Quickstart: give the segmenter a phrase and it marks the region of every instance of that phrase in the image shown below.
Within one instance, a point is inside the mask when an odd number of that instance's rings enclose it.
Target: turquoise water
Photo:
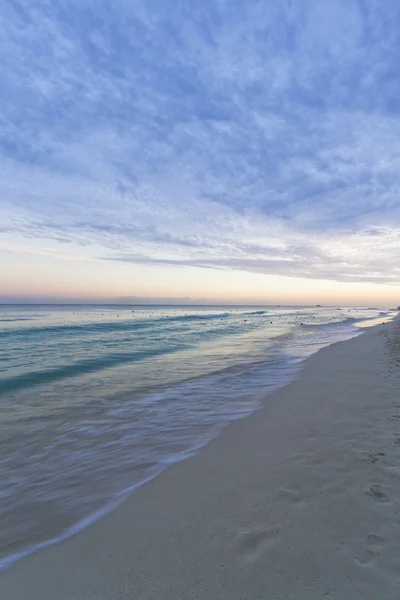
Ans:
[[[256,410],[270,392],[292,379],[306,357],[323,346],[359,334],[356,323],[378,317],[388,319],[387,311],[374,309],[223,307],[0,306],[0,552],[3,566],[25,553],[76,531],[108,510],[144,481],[155,476],[167,466],[188,456],[217,434],[223,426]]]

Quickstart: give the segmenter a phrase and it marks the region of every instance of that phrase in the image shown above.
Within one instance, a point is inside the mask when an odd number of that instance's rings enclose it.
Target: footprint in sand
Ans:
[[[355,558],[355,562],[361,566],[366,567],[372,566],[375,561],[376,557],[384,550],[385,546],[384,540],[378,535],[372,534],[367,537],[365,550],[357,557]]]
[[[264,528],[243,529],[238,531],[235,536],[233,544],[234,551],[238,554],[240,558],[246,562],[253,562],[258,560],[267,552],[271,551],[275,546],[277,542],[277,537],[279,533],[279,527],[266,529]]]
[[[293,507],[300,508],[304,506],[305,502],[304,497],[304,493],[300,489],[285,487],[286,488],[281,488],[277,490],[277,495],[281,500],[285,504]]]
[[[375,453],[372,453],[368,455],[368,459],[370,463],[376,463],[382,458],[386,456],[387,455],[383,452],[379,452]]]
[[[364,488],[365,493],[378,501],[383,502],[387,502],[391,499],[389,497],[382,489],[378,484],[374,484]]]
[[[356,450],[358,449],[354,450],[356,456],[359,460],[367,462],[371,464],[375,464],[387,455],[383,452],[371,452],[364,450]]]

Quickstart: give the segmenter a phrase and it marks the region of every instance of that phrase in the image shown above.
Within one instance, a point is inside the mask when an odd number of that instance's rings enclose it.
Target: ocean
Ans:
[[[154,477],[169,466],[194,454],[231,421],[248,415],[268,401],[268,394],[293,379],[306,358],[324,346],[358,335],[362,330],[358,326],[374,319],[388,320],[394,313],[374,308],[171,306],[0,306],[0,568],[5,567],[20,557],[75,533],[112,509],[138,486]]]

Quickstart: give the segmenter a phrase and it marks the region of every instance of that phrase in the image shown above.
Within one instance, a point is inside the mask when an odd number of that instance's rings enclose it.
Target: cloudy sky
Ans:
[[[0,7],[0,299],[154,298],[244,302],[400,303],[400,3],[388,0],[152,0],[3,0]]]

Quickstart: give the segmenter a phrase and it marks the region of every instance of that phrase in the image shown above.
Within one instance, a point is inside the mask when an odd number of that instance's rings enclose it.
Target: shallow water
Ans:
[[[267,394],[292,379],[305,358],[323,346],[359,334],[355,324],[379,317],[387,320],[387,312],[376,309],[221,307],[49,307],[3,307],[0,311],[0,549],[3,567],[16,557],[45,542],[74,532],[118,502],[125,494],[169,465],[190,455],[218,433],[224,425],[257,409]]]

